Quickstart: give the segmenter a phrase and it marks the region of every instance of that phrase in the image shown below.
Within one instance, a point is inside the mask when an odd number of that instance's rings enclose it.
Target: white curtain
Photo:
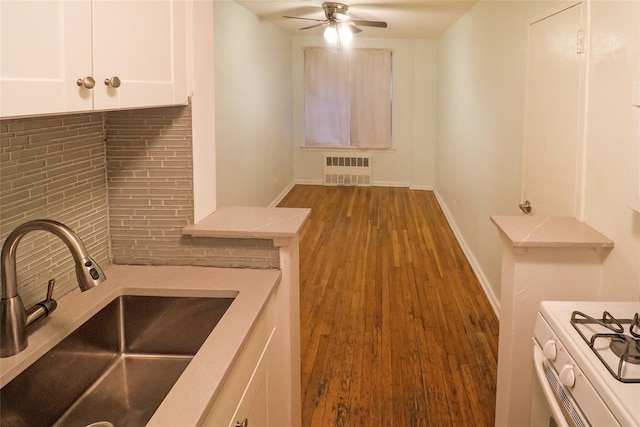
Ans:
[[[348,77],[348,63],[346,55],[335,54],[332,50],[323,48],[306,48],[304,54],[305,62],[304,66],[305,74],[305,125],[306,145],[313,146],[349,146],[349,100]]]
[[[351,92],[350,108],[351,126],[351,141],[354,146],[360,148],[366,148],[383,149],[391,147],[391,74],[392,70],[391,55],[390,50],[374,49],[357,49],[352,52],[351,68],[351,82],[350,86]]]
[[[380,49],[362,49],[344,50],[337,53],[330,49],[322,48],[305,48],[305,142],[306,146],[349,147],[383,149],[391,147],[391,76],[392,70],[391,51]]]

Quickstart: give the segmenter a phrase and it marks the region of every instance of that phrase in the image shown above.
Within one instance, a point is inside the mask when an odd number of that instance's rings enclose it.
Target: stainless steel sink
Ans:
[[[150,296],[121,296],[110,303],[27,369],[0,390],[0,423],[3,427],[16,426],[85,426],[100,422],[117,427],[143,426],[151,417],[232,302],[233,298],[168,297]]]

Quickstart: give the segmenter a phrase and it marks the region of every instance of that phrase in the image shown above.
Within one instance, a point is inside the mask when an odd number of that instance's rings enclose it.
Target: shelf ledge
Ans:
[[[503,240],[513,248],[591,248],[595,249],[604,248],[614,248],[614,242],[593,228],[573,217],[512,216],[491,216],[491,220],[497,227]]]
[[[198,237],[245,238],[273,239],[276,246],[284,246],[287,239],[297,237],[312,209],[302,208],[238,207],[222,207],[198,223],[183,228],[182,234]]]

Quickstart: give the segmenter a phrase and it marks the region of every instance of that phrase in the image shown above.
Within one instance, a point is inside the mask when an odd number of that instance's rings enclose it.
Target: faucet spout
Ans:
[[[9,234],[3,245],[0,257],[1,268],[1,285],[2,297],[0,301],[0,357],[6,357],[14,355],[23,350],[28,344],[26,331],[27,323],[25,309],[17,290],[16,252],[19,242],[27,233],[37,230],[46,231],[55,235],[63,241],[70,251],[75,264],[76,275],[79,287],[83,292],[96,286],[106,279],[102,270],[96,262],[91,258],[77,234],[64,224],[49,219],[38,219],[21,224]]]

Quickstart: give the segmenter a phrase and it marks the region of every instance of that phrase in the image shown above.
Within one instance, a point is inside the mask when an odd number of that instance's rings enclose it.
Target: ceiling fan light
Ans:
[[[336,44],[337,42],[338,36],[338,32],[335,26],[333,25],[328,25],[323,34],[324,39],[328,42],[332,44]]]
[[[338,29],[338,35],[340,39],[341,44],[345,46],[350,44],[352,41],[353,37],[353,33],[349,25],[340,25]]]

